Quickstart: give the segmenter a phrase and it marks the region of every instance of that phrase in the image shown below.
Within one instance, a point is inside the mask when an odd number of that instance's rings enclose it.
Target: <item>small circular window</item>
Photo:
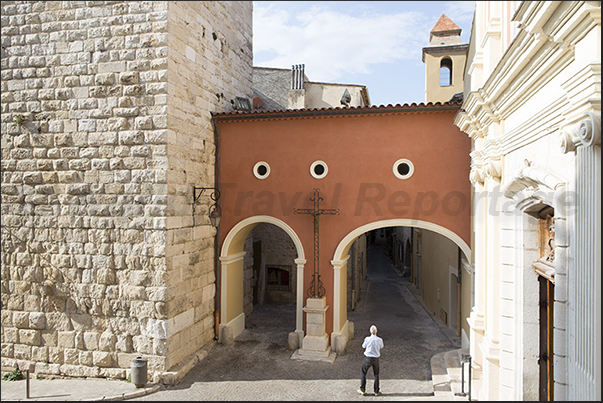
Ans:
[[[406,159],[399,159],[394,163],[393,168],[393,172],[396,177],[400,179],[407,179],[413,175],[414,169],[412,162]]]
[[[319,160],[314,162],[313,162],[310,167],[310,172],[313,177],[317,179],[321,179],[325,177],[326,176],[328,172],[328,168],[325,162]]]
[[[256,178],[261,179],[265,179],[269,176],[270,172],[270,167],[267,162],[261,161],[257,163],[256,163],[253,169],[253,173]]]

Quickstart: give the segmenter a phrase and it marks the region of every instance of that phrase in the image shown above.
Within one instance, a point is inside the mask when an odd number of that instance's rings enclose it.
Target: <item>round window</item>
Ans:
[[[270,167],[267,162],[261,161],[257,163],[256,163],[253,169],[253,173],[256,178],[261,179],[265,179],[269,176],[270,172]]]
[[[319,160],[314,162],[313,162],[310,167],[310,172],[313,177],[317,179],[321,179],[325,177],[326,176],[328,172],[328,168],[325,162]]]
[[[413,175],[414,169],[412,162],[406,159],[399,159],[394,163],[393,168],[393,172],[396,177],[400,179],[407,179]]]

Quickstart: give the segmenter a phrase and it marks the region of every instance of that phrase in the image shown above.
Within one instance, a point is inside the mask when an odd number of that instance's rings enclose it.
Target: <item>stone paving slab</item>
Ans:
[[[155,392],[160,389],[162,385],[152,384],[148,384],[143,388],[138,388],[134,385],[122,380],[88,379],[30,379],[30,388],[29,399],[26,398],[26,380],[12,381],[0,381],[2,401],[9,400],[13,401],[24,400],[58,401],[77,400],[89,400],[93,401],[104,400],[122,400],[130,398],[138,397]]]

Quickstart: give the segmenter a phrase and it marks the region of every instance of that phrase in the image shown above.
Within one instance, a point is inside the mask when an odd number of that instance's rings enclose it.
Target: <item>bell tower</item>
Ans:
[[[462,30],[452,21],[446,15],[442,14],[440,18],[430,33],[430,44],[422,49],[422,59],[425,64],[426,72],[425,76],[426,80],[425,85],[425,103],[446,102],[450,101],[454,95],[463,92],[463,74],[467,55],[468,43],[463,43],[460,36]]]

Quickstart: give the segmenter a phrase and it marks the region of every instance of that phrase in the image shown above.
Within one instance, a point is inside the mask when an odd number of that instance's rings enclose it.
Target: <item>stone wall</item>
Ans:
[[[184,362],[194,361],[194,353],[213,339],[215,281],[214,268],[214,229],[209,225],[207,192],[193,205],[193,186],[214,187],[214,136],[210,112],[231,110],[235,96],[251,96],[252,62],[252,2],[91,1],[27,2],[3,1],[1,66],[2,224],[1,288],[2,310],[2,367],[28,366],[37,374],[125,378],[133,356],[144,355],[154,380],[166,381],[165,371],[182,371]]]
[[[249,315],[253,312],[254,304],[253,292],[255,287],[260,285],[259,279],[254,280],[253,276],[254,262],[255,257],[253,247],[254,240],[253,235],[249,234],[245,240],[244,246],[244,250],[246,253],[244,257],[243,270],[244,271],[243,276],[244,285],[243,290],[244,294],[243,299],[243,310],[245,315]]]
[[[354,242],[351,246],[349,252],[349,256],[347,268],[347,307],[348,311],[355,310],[361,299],[361,290],[366,278],[367,268],[366,262],[367,242],[367,235],[362,233]]]
[[[260,299],[261,303],[295,303],[297,287],[297,267],[294,261],[297,257],[297,251],[293,242],[287,233],[275,225],[265,223],[261,223],[254,228],[250,234],[253,238],[253,241],[261,241],[261,270],[259,278],[261,294]],[[267,283],[269,281],[267,269],[267,266],[290,266],[291,269],[289,279],[290,288],[288,291],[271,289]]]
[[[235,97],[252,97],[252,2],[170,2],[168,17],[169,32],[167,70],[168,129],[166,135],[168,161],[167,172],[167,221],[166,225],[167,299],[166,313],[170,317],[168,337],[169,355],[168,368],[190,355],[214,337],[214,307],[215,285],[214,256],[214,231],[209,222],[208,215],[209,191],[205,191],[193,209],[193,187],[213,187],[215,159],[214,133],[210,112],[232,110]]]

